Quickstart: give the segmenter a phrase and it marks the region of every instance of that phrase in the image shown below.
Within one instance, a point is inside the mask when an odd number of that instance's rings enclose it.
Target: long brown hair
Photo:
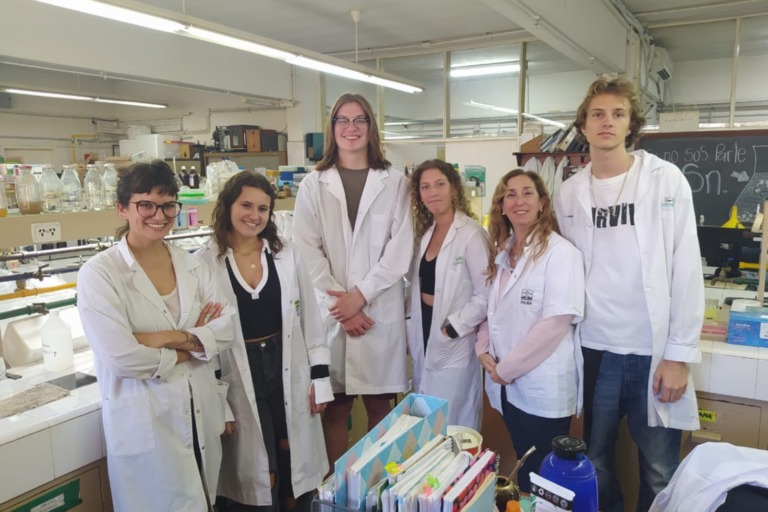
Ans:
[[[416,168],[411,176],[411,202],[413,213],[414,236],[418,242],[434,221],[434,217],[424,204],[420,196],[420,179],[423,173],[430,169],[435,169],[445,175],[452,189],[453,203],[453,208],[474,219],[475,218],[465,194],[463,184],[459,173],[453,169],[452,165],[440,159],[434,159],[423,162]]]
[[[254,171],[247,170],[238,173],[227,180],[223,188],[220,192],[212,216],[213,232],[212,236],[218,247],[218,256],[222,258],[229,246],[229,236],[233,228],[231,220],[231,210],[232,206],[242,192],[243,187],[251,187],[261,190],[267,194],[270,199],[268,224],[258,236],[267,242],[275,255],[284,247],[278,235],[278,229],[274,221],[274,210],[276,194],[266,177]]]
[[[371,106],[365,98],[359,94],[345,93],[336,100],[326,123],[324,135],[325,139],[323,157],[316,167],[316,171],[324,171],[338,164],[338,147],[334,135],[335,120],[339,109],[347,103],[356,102],[362,107],[369,121],[368,126],[368,145],[367,156],[369,169],[387,169],[392,164],[384,158],[383,151],[381,144],[378,126]]]
[[[496,257],[504,248],[504,244],[514,230],[510,221],[503,213],[502,205],[507,189],[507,184],[510,179],[523,175],[531,179],[542,203],[542,210],[537,220],[533,223],[528,239],[527,245],[534,246],[533,260],[538,259],[546,250],[551,232],[560,233],[554,213],[550,196],[545,183],[539,175],[532,171],[527,171],[519,168],[508,172],[503,176],[495,189],[489,214],[489,261],[487,274],[489,282],[495,277],[497,269],[495,262]]]

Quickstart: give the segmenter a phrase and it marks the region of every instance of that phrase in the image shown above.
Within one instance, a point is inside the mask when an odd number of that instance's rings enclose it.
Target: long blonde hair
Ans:
[[[489,217],[489,260],[487,273],[489,282],[495,277],[497,270],[495,262],[496,257],[504,248],[504,244],[513,232],[513,227],[510,221],[503,213],[502,205],[507,189],[507,184],[509,180],[518,176],[526,176],[531,179],[542,203],[542,212],[533,224],[525,244],[534,246],[533,260],[538,259],[546,250],[551,232],[560,233],[554,213],[550,196],[546,186],[540,176],[534,172],[518,168],[508,172],[501,179],[494,192]]]
[[[454,170],[451,164],[439,159],[434,159],[423,162],[416,168],[411,176],[411,202],[413,214],[414,237],[418,242],[434,221],[434,217],[424,204],[420,196],[420,179],[423,173],[430,169],[435,169],[445,175],[452,189],[452,201],[454,209],[460,211],[471,218],[475,218],[465,194],[461,178],[458,172]]]

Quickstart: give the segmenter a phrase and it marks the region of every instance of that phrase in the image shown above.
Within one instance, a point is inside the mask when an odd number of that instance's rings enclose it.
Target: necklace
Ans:
[[[613,204],[608,206],[608,210],[612,212],[618,205],[629,175],[632,166],[634,162],[634,157],[632,156],[630,160],[630,164],[628,170],[624,173],[624,177],[618,194],[616,199]],[[590,193],[592,202],[596,208],[600,208],[597,203],[595,197],[593,184],[594,176],[590,170],[589,182],[590,188]]]
[[[256,248],[250,251],[234,251],[232,252],[236,255],[243,256],[247,258],[249,258],[256,253],[260,252],[261,248]],[[255,269],[257,267],[256,263],[250,261],[249,266],[251,269]]]

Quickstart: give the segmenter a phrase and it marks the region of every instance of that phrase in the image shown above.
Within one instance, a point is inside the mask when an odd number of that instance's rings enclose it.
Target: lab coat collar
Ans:
[[[454,240],[459,229],[466,225],[469,220],[469,217],[459,210],[455,210],[454,219],[445,238],[441,247],[447,247]],[[434,221],[421,238],[419,256],[421,257],[425,252],[437,224]]]
[[[173,329],[185,324],[190,310],[189,302],[195,298],[194,290],[196,289],[198,280],[194,273],[194,269],[198,268],[202,263],[198,258],[184,258],[176,251],[180,250],[164,241],[171,257],[176,277],[176,285],[180,301],[180,318],[178,324],[175,319],[171,317],[160,295],[141,266],[137,262],[127,243],[127,235],[118,242],[118,249],[125,262],[134,273],[133,282],[136,289],[160,311],[169,322]]]

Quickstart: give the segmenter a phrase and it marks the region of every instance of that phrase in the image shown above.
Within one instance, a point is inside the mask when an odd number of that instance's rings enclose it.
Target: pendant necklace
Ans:
[[[634,162],[634,155],[631,158],[629,167],[625,173],[622,182],[619,192],[616,199],[613,204],[608,206],[607,209],[612,213],[616,207],[617,208],[622,194],[628,178],[631,168]],[[590,191],[592,202],[596,208],[600,208],[597,203],[595,197],[593,185],[594,177],[591,171],[590,172],[589,181]]]
[[[255,253],[259,251],[259,249],[258,248],[248,252],[236,252],[235,254],[249,258]],[[249,262],[249,267],[252,269],[256,269],[257,265],[253,262]]]

